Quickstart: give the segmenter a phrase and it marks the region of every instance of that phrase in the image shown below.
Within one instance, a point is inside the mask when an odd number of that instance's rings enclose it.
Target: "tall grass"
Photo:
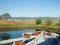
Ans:
[[[28,21],[22,20],[18,21],[20,20],[14,21],[10,21],[4,20],[0,20],[0,31],[12,31],[18,29],[39,29],[50,30],[52,32],[59,32],[60,28],[60,27],[56,25],[57,24],[53,22],[52,25],[48,26],[47,25],[46,23],[42,23],[38,25],[35,24],[35,21]]]

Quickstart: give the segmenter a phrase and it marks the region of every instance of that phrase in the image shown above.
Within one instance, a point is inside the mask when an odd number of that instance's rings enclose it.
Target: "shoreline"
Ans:
[[[35,21],[29,21],[23,20],[17,21],[19,20],[15,21],[10,21],[4,20],[0,20],[0,32],[3,31],[1,32],[6,31],[14,31],[18,30],[31,29],[40,29],[49,31],[54,32],[59,32],[60,28],[60,27],[59,27],[55,25],[54,24],[56,23],[53,23],[53,26],[46,26],[46,24],[44,23],[37,25],[36,26]],[[56,26],[56,27],[55,28],[55,26]]]

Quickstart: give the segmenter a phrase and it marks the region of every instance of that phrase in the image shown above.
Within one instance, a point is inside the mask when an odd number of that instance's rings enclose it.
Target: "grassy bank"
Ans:
[[[0,31],[11,31],[19,29],[23,30],[21,29],[30,29],[28,28],[35,25],[35,22],[33,21],[22,21],[24,20],[17,21],[19,20],[15,21],[10,21],[4,20],[0,20]]]
[[[11,31],[19,29],[23,30],[24,29],[38,29],[49,30],[49,31],[54,32],[54,31],[57,32],[60,30],[60,27],[58,25],[57,27],[55,23],[54,22],[51,26],[47,26],[46,23],[42,23],[38,25],[35,24],[35,21],[30,21],[22,20],[18,21],[20,20],[14,21],[10,21],[4,20],[0,20],[0,31]]]

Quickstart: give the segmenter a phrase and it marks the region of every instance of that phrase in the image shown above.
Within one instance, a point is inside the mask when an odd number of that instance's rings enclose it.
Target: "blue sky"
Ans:
[[[60,0],[0,0],[0,15],[6,12],[10,14],[12,17],[47,17],[45,16],[50,17],[59,17],[60,15]]]

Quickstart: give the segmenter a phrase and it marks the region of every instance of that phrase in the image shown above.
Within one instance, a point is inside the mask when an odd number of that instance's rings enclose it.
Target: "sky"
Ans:
[[[0,15],[4,13],[8,13],[13,17],[60,17],[60,0],[0,0]]]

